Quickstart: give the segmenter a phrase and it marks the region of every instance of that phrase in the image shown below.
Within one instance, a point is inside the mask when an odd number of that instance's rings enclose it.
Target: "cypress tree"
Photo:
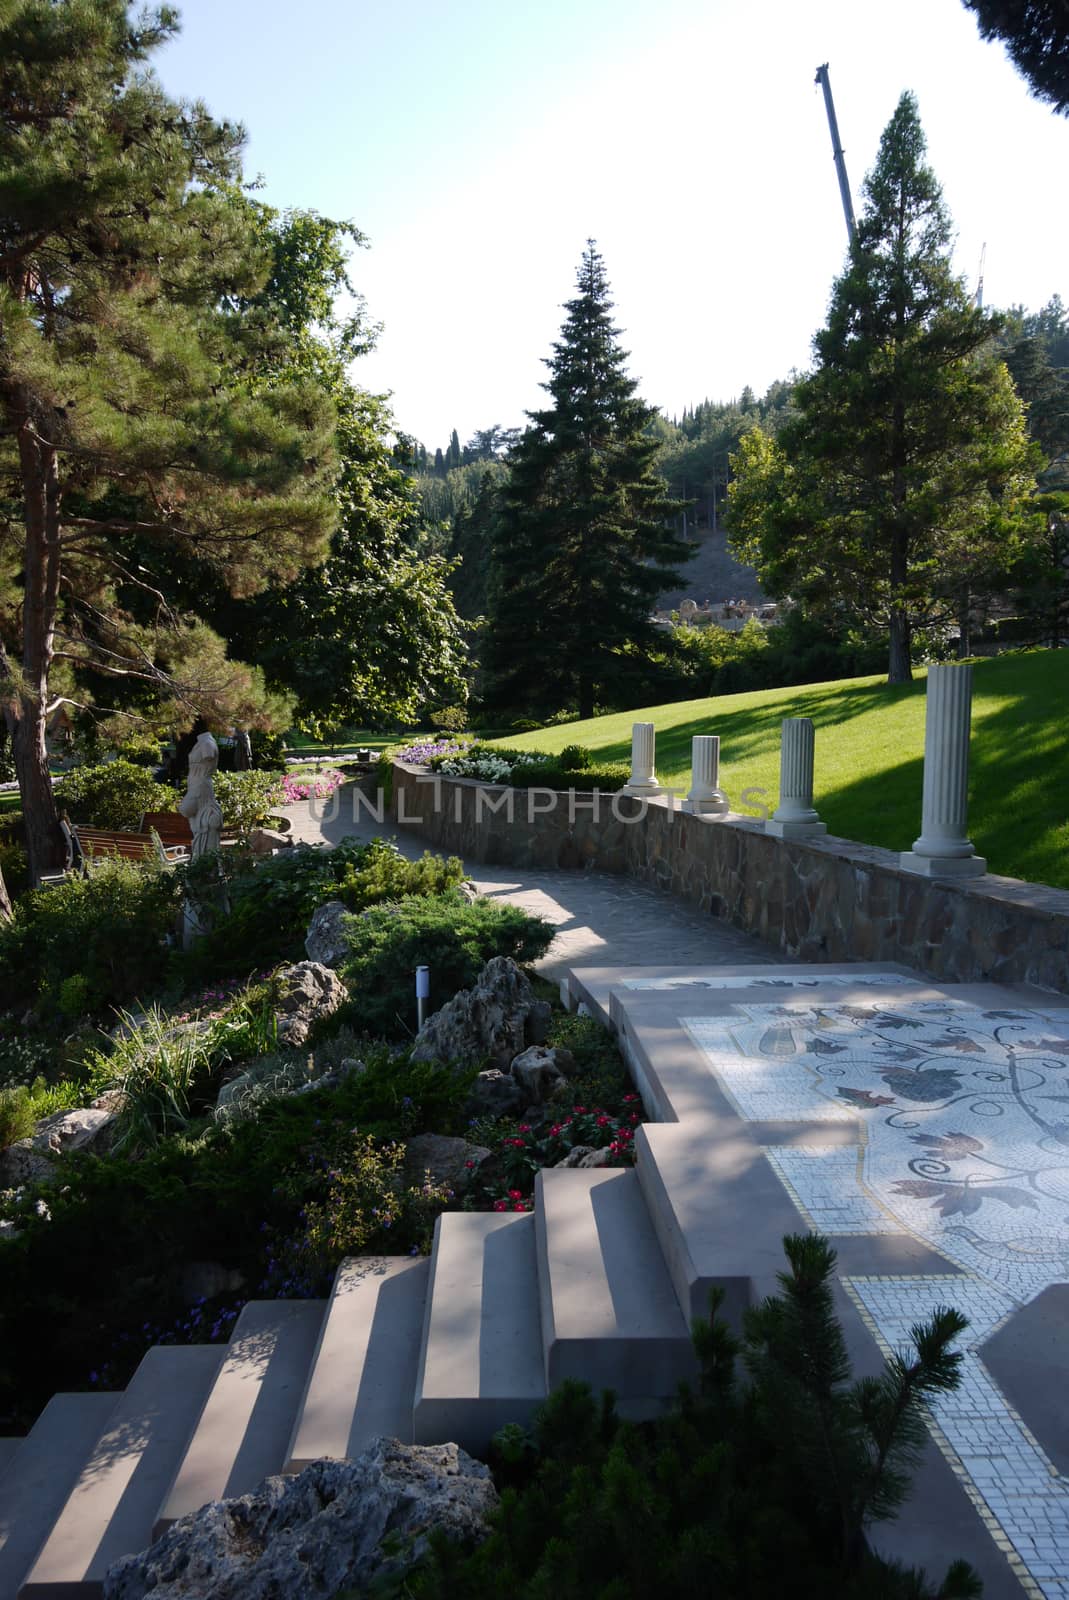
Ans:
[[[530,424],[510,456],[511,471],[493,538],[485,664],[489,677],[484,698],[495,705],[544,711],[575,704],[581,717],[590,717],[599,696],[626,697],[629,682],[640,681],[647,653],[658,644],[649,616],[656,595],[679,579],[673,567],[693,553],[667,521],[679,512],[654,464],[658,446],[648,427],[656,412],[638,398],[611,318],[612,302],[603,262],[593,241],[588,241],[560,336],[547,360],[549,407],[529,414]]]

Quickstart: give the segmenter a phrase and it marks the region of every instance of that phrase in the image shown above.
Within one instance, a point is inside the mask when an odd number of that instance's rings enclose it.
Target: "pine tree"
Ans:
[[[950,264],[951,224],[934,174],[925,162],[925,142],[914,97],[904,93],[883,136],[846,270],[834,285],[828,324],[815,336],[816,369],[795,387],[796,416],[783,426],[775,443],[757,429],[747,435],[734,459],[730,501],[736,551],[755,565],[767,590],[835,615],[853,614],[890,637],[889,682],[909,680],[913,634],[939,627],[962,612],[974,587],[989,588],[1005,574],[1016,503],[1030,490],[1033,462],[1020,403],[1008,373],[991,347],[1000,320],[975,307]]]
[[[490,675],[485,698],[498,706],[548,711],[573,703],[582,717],[591,717],[598,696],[622,697],[658,640],[649,615],[656,594],[678,580],[673,567],[693,553],[668,524],[681,507],[670,499],[654,464],[659,446],[648,430],[655,412],[636,397],[637,384],[625,374],[626,352],[619,347],[603,260],[590,240],[578,273],[578,294],[565,305],[567,316],[548,360],[550,406],[529,414],[530,424],[515,448],[493,544],[485,666]]]
[[[981,37],[1003,41],[1016,68],[1028,81],[1035,97],[1052,105],[1057,113],[1069,114],[1069,19],[1064,0],[964,0],[965,6],[976,14]]]
[[[278,360],[285,332],[255,304],[270,263],[257,209],[240,188],[241,129],[211,120],[203,106],[170,101],[144,64],[175,31],[177,13],[167,6],[132,19],[125,0],[12,0],[0,14],[0,518],[0,703],[10,730],[33,873],[50,866],[61,845],[46,758],[45,725],[58,700],[74,696],[79,676],[156,685],[167,675],[153,649],[157,624],[181,625],[193,596],[159,592],[136,556],[148,544],[212,568],[236,591],[252,592],[270,575],[289,576],[323,554],[334,519],[333,410],[326,395]],[[146,625],[123,597],[147,596],[153,621]],[[194,695],[194,682],[173,685],[177,694]]]

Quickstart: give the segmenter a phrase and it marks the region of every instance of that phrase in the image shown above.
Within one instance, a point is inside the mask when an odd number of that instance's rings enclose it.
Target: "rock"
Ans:
[[[581,1145],[576,1145],[559,1161],[554,1164],[554,1168],[578,1168],[583,1162],[584,1158],[596,1153],[592,1147]]]
[[[400,1573],[425,1552],[432,1531],[466,1542],[486,1536],[487,1518],[499,1502],[488,1468],[451,1443],[419,1447],[380,1437],[352,1461],[316,1461],[295,1477],[269,1477],[256,1492],[232,1500],[214,1502],[175,1523],[147,1552],[122,1558],[107,1571],[103,1585],[104,1600],[261,1600],[328,1600],[343,1589],[365,1593],[372,1581]]]
[[[470,880],[464,880],[456,886],[456,892],[470,904],[479,897],[479,891],[476,885]]]
[[[211,1300],[225,1293],[236,1293],[245,1287],[246,1279],[238,1269],[230,1269],[217,1262],[206,1261],[185,1263],[180,1270],[179,1288],[183,1299],[190,1304],[199,1299]]]
[[[425,1022],[412,1049],[412,1060],[435,1060],[465,1067],[486,1064],[503,1072],[528,1045],[544,1041],[552,1012],[547,1003],[535,999],[530,983],[510,957],[495,957],[485,965],[472,989],[463,990]]]
[[[496,1069],[480,1072],[474,1083],[465,1108],[466,1113],[471,1117],[502,1117],[514,1115],[523,1108],[525,1097],[520,1088],[510,1076]]]
[[[250,831],[248,838],[248,847],[254,856],[263,857],[270,856],[280,849],[292,848],[293,842],[286,833],[266,828],[258,828]]]
[[[337,968],[349,953],[350,948],[343,929],[343,921],[350,913],[344,903],[338,900],[333,900],[320,905],[313,914],[305,940],[305,948],[309,959],[332,969]]]
[[[123,1098],[119,1094],[117,1102],[112,1096],[100,1097],[108,1103],[53,1114],[40,1120],[31,1136],[15,1142],[0,1152],[0,1187],[14,1187],[50,1178],[55,1174],[55,1160],[65,1154],[80,1150],[98,1153],[108,1150],[114,1138],[117,1119],[117,1106]]]
[[[15,1188],[51,1178],[56,1170],[54,1160],[35,1146],[32,1138],[15,1141],[0,1152],[0,1188]]]
[[[278,1035],[280,1043],[297,1047],[305,1042],[314,1023],[333,1014],[348,997],[347,990],[334,971],[322,963],[308,960],[283,969],[276,975],[279,987],[276,1005],[278,1016]]]
[[[592,1150],[583,1156],[575,1165],[581,1169],[590,1169],[615,1166],[617,1162],[617,1155],[611,1151],[609,1145],[601,1148]]]
[[[109,1148],[114,1136],[118,1111],[112,1106],[96,1105],[54,1114],[38,1122],[31,1142],[39,1150],[58,1155],[80,1150],[98,1153]]]
[[[491,1151],[487,1148],[460,1138],[426,1134],[411,1138],[407,1144],[404,1165],[405,1181],[411,1186],[418,1187],[429,1177],[432,1183],[445,1186],[458,1195],[462,1194],[471,1182],[479,1165],[490,1157]]]
[[[555,1059],[558,1052],[543,1045],[533,1045],[515,1058],[511,1065],[510,1076],[536,1105],[541,1105],[563,1091],[567,1082]]]

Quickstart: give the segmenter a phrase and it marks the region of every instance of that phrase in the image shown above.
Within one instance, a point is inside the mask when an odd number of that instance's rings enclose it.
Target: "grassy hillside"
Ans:
[[[566,725],[504,742],[556,753],[570,742],[586,745],[601,759],[629,760],[631,722],[644,719],[657,725],[657,777],[684,792],[689,785],[690,740],[695,733],[720,734],[721,781],[735,809],[745,812],[741,793],[749,787],[766,789],[771,810],[778,802],[780,720],[786,716],[811,716],[816,726],[815,802],[831,833],[897,850],[909,848],[920,830],[924,713],[924,673],[909,686],[888,688],[881,678],[864,678],[669,704]],[[974,663],[970,836],[995,873],[1069,887],[1069,650],[1017,653]]]

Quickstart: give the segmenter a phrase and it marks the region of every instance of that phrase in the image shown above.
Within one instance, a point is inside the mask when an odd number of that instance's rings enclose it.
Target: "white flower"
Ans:
[[[52,1221],[52,1215],[50,1209],[43,1200],[39,1199],[35,1202],[34,1209],[37,1215],[43,1220],[48,1221]]]

